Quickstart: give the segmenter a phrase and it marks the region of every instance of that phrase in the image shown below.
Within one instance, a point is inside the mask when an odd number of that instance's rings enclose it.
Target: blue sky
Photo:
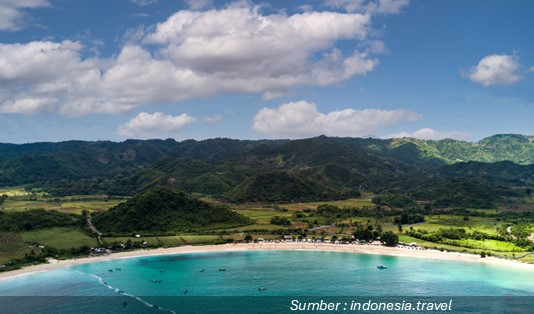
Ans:
[[[128,138],[174,138],[178,140],[223,137],[243,139],[276,138],[305,138],[319,135],[386,138],[404,136],[432,139],[452,138],[473,141],[498,133],[534,134],[534,43],[532,39],[534,8],[533,1],[451,0],[316,0],[306,1],[114,0],[0,0],[0,142],[20,143],[77,139],[122,141]]]

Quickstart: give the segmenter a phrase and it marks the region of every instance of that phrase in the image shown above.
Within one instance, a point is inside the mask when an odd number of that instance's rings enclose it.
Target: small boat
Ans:
[[[113,270],[111,269],[107,270],[110,272],[113,272]]]
[[[219,268],[219,271],[226,271],[226,269],[224,268]]]
[[[119,271],[123,270],[120,268],[115,268],[115,270]]]
[[[205,270],[206,269],[202,269],[201,271],[200,269],[200,272],[204,272]]]
[[[263,291],[267,290],[267,288],[258,288],[258,291]]]
[[[160,270],[160,273],[165,273],[165,270]]]
[[[379,269],[387,269],[388,267],[384,265],[377,265],[376,267]]]
[[[188,289],[186,289],[182,292],[185,294],[187,294],[188,293]]]

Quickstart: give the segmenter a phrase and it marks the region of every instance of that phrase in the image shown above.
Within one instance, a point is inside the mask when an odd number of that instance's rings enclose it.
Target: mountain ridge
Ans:
[[[390,193],[431,197],[456,185],[480,185],[478,189],[470,189],[474,203],[481,204],[484,197],[493,193],[497,195],[489,203],[514,195],[534,182],[534,137],[514,134],[499,134],[474,143],[455,140],[427,141],[410,138],[387,139],[334,137],[322,136],[296,140],[238,140],[219,138],[200,141],[190,140],[179,142],[172,140],[128,140],[120,143],[71,141],[57,143],[17,145],[0,144],[0,186],[22,185],[58,196],[84,194],[133,195],[158,186],[165,186],[191,193],[198,193],[240,202],[256,201],[261,202],[267,201],[316,200],[349,197],[367,191],[377,194]],[[279,184],[291,186],[291,189],[280,189]],[[458,203],[465,204],[457,197]]]

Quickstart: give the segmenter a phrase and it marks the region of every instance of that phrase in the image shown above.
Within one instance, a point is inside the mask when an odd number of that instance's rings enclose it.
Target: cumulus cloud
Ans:
[[[147,6],[152,4],[157,3],[157,0],[131,0],[129,1],[137,5],[142,6]]]
[[[101,61],[94,59],[80,59],[80,51],[84,48],[80,43],[69,41],[64,41],[60,43],[38,41],[25,44],[0,44],[0,113],[31,114],[43,112],[59,112],[66,115],[78,115],[88,113],[113,113],[121,111],[120,104],[113,104],[105,98],[101,89]],[[131,108],[131,104],[124,104],[123,111]]]
[[[216,114],[204,118],[204,121],[207,123],[216,123],[222,121],[223,117],[222,114]]]
[[[286,103],[276,108],[262,108],[255,116],[253,122],[253,129],[262,134],[273,137],[299,138],[323,134],[331,136],[351,136],[353,137],[369,135],[384,127],[390,126],[400,122],[407,121],[413,122],[422,119],[421,115],[405,110],[388,110],[368,109],[360,110],[348,109],[333,111],[326,114],[320,113],[315,104],[304,101]]]
[[[202,93],[224,91],[254,93],[264,93],[265,98],[285,92],[293,86],[302,85],[329,85],[343,81],[355,75],[363,75],[373,70],[379,62],[366,52],[354,51],[348,55],[344,55],[334,47],[337,41],[346,39],[361,40],[365,39],[370,29],[370,17],[362,14],[345,14],[330,12],[309,12],[288,16],[283,14],[261,15],[258,8],[246,4],[241,6],[233,6],[220,10],[211,10],[203,12],[181,11],[170,17],[166,22],[158,24],[155,31],[145,38],[145,43],[162,45],[161,54],[179,70],[186,69],[203,87]]]
[[[195,118],[185,113],[177,116],[166,115],[160,112],[156,112],[152,114],[144,112],[141,112],[134,118],[118,128],[117,133],[119,136],[127,138],[138,138],[145,139],[160,134],[167,134],[180,132],[186,125],[196,122]]]
[[[464,132],[454,131],[439,131],[429,128],[423,128],[411,133],[406,132],[402,132],[394,134],[387,136],[387,138],[399,138],[408,137],[421,139],[426,140],[440,140],[448,138],[453,139],[462,140],[466,140],[470,138],[470,134]]]
[[[383,43],[372,39],[371,15],[361,13],[311,12],[289,15],[284,13],[262,14],[259,7],[244,1],[223,8],[204,11],[179,11],[153,28],[139,28],[116,57],[107,58],[83,58],[85,49],[80,43],[68,41],[61,42],[39,41],[22,44],[0,44],[0,113],[29,114],[48,112],[71,116],[91,114],[108,114],[124,112],[142,104],[159,103],[173,103],[186,99],[222,93],[257,93],[268,99],[282,95],[299,86],[325,86],[340,83],[353,77],[371,72],[380,62],[375,56],[383,50]],[[338,41],[352,40],[359,48],[351,51],[342,51],[336,48]],[[38,0],[29,0],[20,3],[32,3]]]
[[[485,57],[475,66],[461,72],[461,74],[465,77],[469,78],[472,82],[484,85],[484,86],[497,85],[504,85],[516,83],[522,79],[518,72],[520,68],[520,65],[516,56],[510,55],[504,55],[494,54]]]
[[[2,0],[0,3],[0,31],[5,30],[12,31],[20,29],[23,26],[24,10],[45,7],[49,6],[50,4],[48,0]]]
[[[403,8],[409,4],[409,0],[326,0],[325,5],[336,8],[342,8],[348,12],[362,12],[368,14],[396,14],[400,13]]]

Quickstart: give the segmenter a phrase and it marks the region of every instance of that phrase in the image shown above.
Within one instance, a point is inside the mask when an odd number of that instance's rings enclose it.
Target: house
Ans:
[[[284,235],[283,238],[283,240],[288,241],[292,241],[292,236],[290,235]]]

